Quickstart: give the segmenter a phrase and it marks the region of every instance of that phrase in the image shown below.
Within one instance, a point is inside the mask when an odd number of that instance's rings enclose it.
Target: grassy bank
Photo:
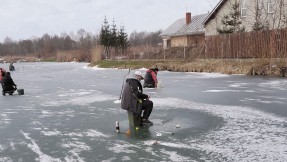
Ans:
[[[148,68],[157,67],[161,70],[173,71],[180,72],[210,72],[208,73],[215,72],[225,74],[235,74],[256,75],[283,76],[287,72],[283,70],[287,65],[284,59],[273,59],[272,62],[268,59],[236,59],[238,60],[232,59],[198,59],[193,61],[177,60],[165,60],[167,61],[161,60],[136,60],[114,61],[101,61],[93,63],[89,66],[94,66],[96,65],[103,68],[117,68],[124,69],[131,68],[129,69]]]

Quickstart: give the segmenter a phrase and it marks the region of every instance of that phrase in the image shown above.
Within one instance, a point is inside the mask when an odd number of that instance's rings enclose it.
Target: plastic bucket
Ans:
[[[24,95],[24,89],[19,89],[17,90],[18,94],[19,95]]]

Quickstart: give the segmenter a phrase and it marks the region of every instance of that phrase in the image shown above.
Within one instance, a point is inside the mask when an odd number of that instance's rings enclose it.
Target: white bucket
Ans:
[[[157,86],[157,88],[162,88],[162,81],[158,81]]]

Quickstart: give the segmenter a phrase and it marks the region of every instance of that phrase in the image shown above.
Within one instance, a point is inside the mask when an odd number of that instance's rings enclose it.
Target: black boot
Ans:
[[[142,118],[142,124],[147,125],[153,125],[153,122],[152,122],[147,119]]]
[[[5,92],[3,91],[2,90],[2,95],[5,96],[6,96]]]

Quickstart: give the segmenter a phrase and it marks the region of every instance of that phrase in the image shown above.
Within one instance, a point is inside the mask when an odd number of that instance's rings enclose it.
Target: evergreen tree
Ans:
[[[220,34],[231,33],[236,33],[243,32],[245,31],[245,27],[241,25],[242,23],[240,16],[241,16],[240,11],[240,5],[237,1],[232,5],[230,13],[222,18],[222,22],[223,26],[222,28],[218,28],[217,30]]]
[[[127,49],[129,45],[128,36],[125,32],[124,26],[121,26],[118,36],[118,41],[119,47],[121,51],[121,54],[124,55],[126,50]]]
[[[110,46],[116,48],[119,46],[118,41],[119,43],[118,39],[118,35],[116,25],[114,21],[113,22],[111,31],[110,42]]]
[[[111,33],[110,29],[110,25],[109,25],[107,20],[105,16],[104,23],[101,28],[100,37],[100,44],[104,46],[104,51],[107,59],[108,57],[109,59],[110,47],[111,46],[110,43]]]

